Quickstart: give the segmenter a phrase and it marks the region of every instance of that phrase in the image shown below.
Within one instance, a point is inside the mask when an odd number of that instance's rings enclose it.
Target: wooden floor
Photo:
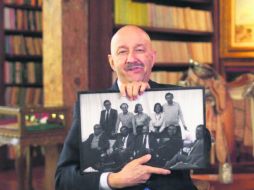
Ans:
[[[216,175],[196,175],[192,176],[194,182],[198,182],[199,183],[195,183],[198,187],[199,190],[254,190],[254,174],[235,174],[234,176],[234,180],[232,184],[225,185],[218,182],[218,176]],[[0,170],[0,190],[17,190],[17,186],[15,170],[9,169],[7,170]],[[33,168],[33,186],[34,190],[43,190],[44,170],[43,166],[37,166]]]
[[[205,182],[205,184],[209,183],[208,187],[207,184],[205,187],[207,188],[200,188],[198,189],[201,190],[242,190],[254,190],[254,174],[252,173],[248,173],[250,174],[234,174],[233,177],[233,182],[230,184],[224,184],[220,183],[218,179],[218,175],[196,175],[192,176],[193,181],[198,180],[199,182]],[[200,187],[202,186],[202,183],[201,184],[201,186]]]
[[[17,190],[17,183],[15,171],[11,169],[7,169],[9,170],[0,170],[0,190]],[[38,166],[33,168],[33,186],[34,190],[43,190],[43,184],[44,174],[44,170],[42,166]]]

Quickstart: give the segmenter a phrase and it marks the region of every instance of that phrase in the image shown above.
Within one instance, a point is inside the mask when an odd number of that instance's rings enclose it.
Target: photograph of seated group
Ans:
[[[98,171],[102,172],[111,171],[118,171],[127,163],[134,159],[142,156],[148,153],[152,155],[152,159],[147,163],[150,165],[174,170],[183,169],[192,169],[205,168],[209,162],[205,152],[205,116],[204,89],[198,87],[192,88],[175,88],[155,90],[148,90],[135,101],[129,101],[126,97],[121,97],[118,92],[80,92],[79,94],[81,131],[80,129],[80,144],[81,172],[87,172]]]

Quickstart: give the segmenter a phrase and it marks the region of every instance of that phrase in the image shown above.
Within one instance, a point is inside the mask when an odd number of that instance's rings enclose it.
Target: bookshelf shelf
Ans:
[[[21,35],[25,36],[38,37],[42,37],[42,33],[41,31],[37,31],[23,30],[13,30],[7,29],[4,31],[5,35]]]
[[[42,8],[39,6],[24,5],[20,5],[11,3],[4,3],[4,6],[10,8],[18,9],[27,10],[42,11]]]
[[[213,2],[212,0],[172,0],[168,1],[160,0],[134,0],[135,2],[150,3],[154,3],[162,5],[176,6],[185,7],[190,7],[200,9],[211,9]]]
[[[12,83],[5,83],[5,86],[8,87],[26,87],[37,88],[41,88],[44,86],[41,84],[34,84],[24,83],[20,84]]]
[[[9,61],[25,61],[23,62],[29,61],[33,61],[38,62],[36,61],[42,62],[42,58],[43,60],[42,56],[38,55],[12,55],[6,54],[5,57],[6,60]]]

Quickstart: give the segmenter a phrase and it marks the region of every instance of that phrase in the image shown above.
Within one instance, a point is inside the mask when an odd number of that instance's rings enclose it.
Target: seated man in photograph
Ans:
[[[84,151],[85,156],[84,154],[83,156],[86,161],[86,163],[90,163],[92,165],[89,165],[95,169],[100,169],[100,167],[102,167],[103,162],[107,155],[107,151],[109,148],[109,141],[107,136],[104,132],[100,124],[95,124],[94,127],[94,133],[90,135],[86,141],[82,142],[82,148],[83,148],[88,151]]]
[[[132,159],[133,159],[133,153],[135,138],[134,140],[134,135],[129,133],[129,128],[126,126],[122,126],[120,130],[120,134],[116,137],[116,140],[113,146],[113,151],[111,155],[114,160],[115,160],[116,164],[117,167],[121,166]]]
[[[136,137],[135,148],[135,157],[139,157],[147,154],[151,154],[154,159],[156,158],[156,154],[158,146],[158,143],[156,138],[153,133],[150,133],[149,130],[149,126],[144,125],[142,128],[142,134],[140,134]],[[155,161],[152,158],[151,162]]]
[[[168,161],[172,159],[175,154],[177,154],[182,147],[183,149],[183,141],[177,134],[176,136],[177,131],[177,127],[174,125],[170,125],[165,128],[165,136],[159,139],[159,143],[158,152],[157,150],[159,157],[160,161],[160,165],[161,167],[165,165],[166,161]]]
[[[204,125],[198,125],[196,129],[196,139],[193,144],[189,150],[189,152],[185,152],[184,149],[181,149],[171,160],[166,162],[165,167],[165,168],[176,169],[196,168],[201,168],[206,166],[207,162],[206,153],[205,151],[207,151],[205,147],[204,136],[204,132],[205,130]]]

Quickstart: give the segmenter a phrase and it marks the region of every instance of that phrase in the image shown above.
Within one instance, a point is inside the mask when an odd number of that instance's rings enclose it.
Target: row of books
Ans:
[[[180,29],[200,31],[205,31],[212,32],[213,30],[212,15],[210,11],[194,9],[187,7],[175,7],[171,6],[159,5],[152,3],[146,3],[134,2],[131,0],[114,0],[114,18],[116,24],[131,24],[143,26],[156,27],[161,28]]]
[[[43,0],[5,0],[3,1],[7,4],[12,4],[25,5],[36,6],[41,7],[43,2]]]
[[[211,63],[213,62],[212,55],[212,46],[211,42],[189,42],[171,41],[167,41],[153,40],[152,43],[153,47],[157,52],[156,60],[160,63],[184,63],[188,64],[189,60],[191,59],[199,61],[201,63]]]
[[[4,81],[5,83],[14,84],[42,84],[42,66],[41,62],[21,62],[15,61],[17,62],[11,62],[5,61],[4,66]]]
[[[164,84],[172,84],[179,85],[179,82],[182,78],[184,74],[183,72],[179,72],[159,71],[153,71],[151,74],[151,75],[150,79],[157,82],[157,83]]]
[[[32,88],[14,87],[7,87],[5,91],[5,105],[10,106],[35,106],[42,105],[43,101],[43,92],[41,88]]]
[[[10,8],[6,8],[8,7],[4,8],[4,27],[5,29],[22,30],[38,31],[42,31],[42,13],[41,11],[27,10],[18,9]]]
[[[14,55],[42,55],[42,39],[37,37],[25,37],[21,35],[12,35],[10,36],[6,36],[5,41],[6,39],[5,46],[5,51],[7,54]]]

